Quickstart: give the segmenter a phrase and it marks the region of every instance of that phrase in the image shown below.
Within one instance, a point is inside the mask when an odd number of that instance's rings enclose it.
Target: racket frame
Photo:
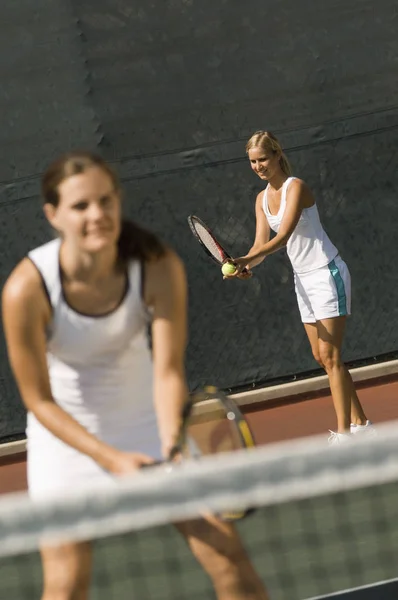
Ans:
[[[214,262],[220,266],[227,262],[234,264],[233,258],[232,257],[219,242],[210,229],[200,218],[195,215],[190,215],[187,219],[190,228],[194,236],[200,244],[206,253]],[[208,233],[224,258],[220,260],[215,257],[202,240],[195,227],[195,222],[201,225]],[[246,268],[242,269],[242,273],[247,273],[250,271]]]
[[[164,462],[167,463],[173,462],[178,455],[184,456],[184,450],[187,443],[189,421],[195,406],[201,402],[214,400],[222,405],[225,411],[228,420],[234,424],[243,449],[254,448],[256,445],[253,434],[247,421],[234,401],[222,391],[213,386],[206,386],[204,389],[192,394],[184,406],[181,415],[181,424],[176,444],[171,448],[168,459]],[[239,511],[231,511],[223,512],[218,515],[223,521],[231,522],[241,520],[254,512],[254,509],[249,508]]]
[[[222,265],[226,262],[231,261],[232,263],[232,258],[229,254],[217,240],[212,232],[209,228],[200,218],[195,215],[190,215],[187,220],[190,228],[193,234],[200,244],[208,256],[215,262],[219,265]],[[221,260],[217,259],[210,251],[202,240],[195,227],[195,221],[202,227],[206,230],[213,240],[215,244],[224,258]]]

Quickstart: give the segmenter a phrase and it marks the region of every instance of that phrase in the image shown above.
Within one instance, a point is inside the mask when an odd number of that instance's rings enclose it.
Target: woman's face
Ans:
[[[254,172],[263,180],[269,180],[274,174],[280,170],[279,157],[277,152],[268,152],[258,147],[249,149],[248,154],[251,166]]]
[[[59,233],[64,240],[70,242],[84,252],[95,253],[116,244],[120,234],[121,220],[121,202],[119,192],[114,189],[114,185],[109,175],[99,167],[93,166],[81,174],[73,175],[62,181],[58,188],[59,196],[59,202],[57,208],[47,203],[45,207],[45,213],[50,223]]]

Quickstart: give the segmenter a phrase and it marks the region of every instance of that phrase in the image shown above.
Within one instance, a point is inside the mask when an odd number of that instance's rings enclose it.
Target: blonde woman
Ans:
[[[330,432],[329,443],[336,444],[349,440],[350,433],[373,432],[372,425],[367,419],[357,396],[350,374],[340,358],[347,316],[351,313],[351,280],[348,268],[322,226],[313,194],[304,181],[292,176],[290,166],[278,140],[271,132],[259,131],[251,136],[246,147],[251,167],[258,177],[268,184],[258,195],[255,203],[256,223],[256,232],[254,244],[247,255],[233,260],[238,268],[233,277],[247,278],[247,274],[241,273],[243,268],[251,269],[261,263],[265,257],[285,247],[293,269],[296,293],[300,315],[316,361],[324,368],[328,376],[337,419],[337,430]],[[270,229],[277,234],[270,240]]]

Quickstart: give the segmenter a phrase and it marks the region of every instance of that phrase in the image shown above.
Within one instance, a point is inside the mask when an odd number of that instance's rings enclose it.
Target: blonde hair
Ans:
[[[259,148],[268,153],[279,153],[280,155],[279,163],[281,168],[285,175],[290,176],[292,172],[289,162],[283,151],[279,141],[270,131],[257,131],[251,136],[246,145],[246,153],[248,153],[250,149]]]

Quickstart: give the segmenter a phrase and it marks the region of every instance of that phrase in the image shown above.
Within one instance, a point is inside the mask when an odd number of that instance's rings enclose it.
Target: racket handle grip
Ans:
[[[140,469],[143,469],[155,467],[160,465],[164,464],[164,462],[159,460],[149,464],[142,464],[140,467]]]

